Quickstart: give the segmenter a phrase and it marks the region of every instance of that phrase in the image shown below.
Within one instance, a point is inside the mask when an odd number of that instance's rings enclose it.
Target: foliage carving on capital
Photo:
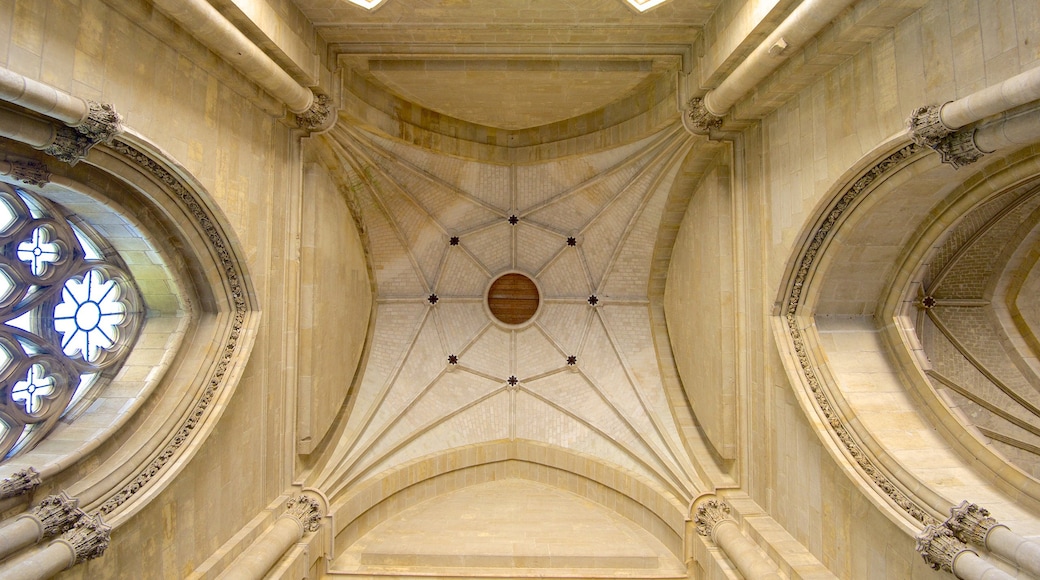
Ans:
[[[28,493],[36,489],[41,483],[40,474],[31,466],[26,469],[16,472],[9,477],[0,481],[0,499],[3,499]]]
[[[703,135],[708,134],[710,130],[719,128],[722,124],[723,118],[715,115],[708,110],[702,98],[691,98],[683,112],[683,123],[687,130],[695,134],[699,134]]]
[[[984,547],[987,536],[992,528],[1004,525],[998,523],[996,519],[990,516],[990,512],[976,504],[963,500],[960,505],[950,508],[950,516],[944,523],[960,541]]]
[[[31,515],[41,523],[45,536],[54,536],[68,531],[86,514],[78,507],[79,499],[69,497],[64,491],[58,494],[49,496],[42,500],[40,504],[31,510]]]
[[[71,529],[62,534],[60,541],[69,545],[75,554],[75,558],[70,566],[101,556],[110,544],[111,526],[105,524],[100,514],[94,515],[84,514]]]
[[[719,499],[709,499],[699,504],[696,510],[695,521],[697,534],[711,538],[714,542],[714,532],[717,526],[726,521],[733,521],[731,514],[730,508],[727,503]]]
[[[46,153],[72,165],[85,158],[90,149],[95,145],[102,142],[107,142],[123,131],[122,118],[114,109],[112,105],[93,101],[87,101],[88,113],[82,122],[74,126],[60,126],[56,128],[53,140],[48,146],[42,149]]]
[[[907,120],[907,125],[912,141],[919,145],[935,148],[939,142],[954,131],[941,122],[940,111],[943,105],[930,105],[916,109]]]
[[[916,550],[928,565],[935,570],[942,570],[953,574],[954,561],[962,552],[973,552],[947,528],[943,526],[928,524],[921,533],[916,536]]]
[[[16,179],[31,186],[42,187],[49,183],[51,174],[45,164],[39,161],[33,160],[12,160],[7,160],[11,167],[9,174]]]
[[[331,100],[329,96],[323,93],[313,91],[314,97],[311,107],[305,112],[296,115],[297,124],[300,128],[310,132],[323,131],[329,129],[335,121],[335,111],[331,104]]]
[[[302,495],[291,497],[286,504],[286,511],[284,515],[292,518],[298,521],[306,532],[312,532],[317,531],[320,527],[323,516],[320,503],[318,500]]]
[[[973,163],[986,154],[975,144],[975,129],[954,132],[942,139],[936,144],[931,147],[939,153],[942,162],[951,165],[956,169]]]
[[[53,140],[41,151],[73,166],[86,156],[89,150],[96,142],[73,128],[62,125],[56,128]]]

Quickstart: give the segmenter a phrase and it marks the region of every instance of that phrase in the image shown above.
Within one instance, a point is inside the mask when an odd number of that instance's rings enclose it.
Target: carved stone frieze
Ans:
[[[40,474],[31,466],[26,469],[16,472],[9,477],[0,481],[0,499],[3,499],[28,493],[36,489],[41,483]]]
[[[54,536],[65,532],[72,528],[86,514],[78,507],[79,499],[69,497],[64,491],[58,494],[46,497],[40,504],[31,510],[31,515],[42,524],[45,536]]]
[[[72,528],[63,534],[59,540],[69,545],[75,554],[73,565],[101,556],[107,548],[110,542],[111,527],[105,524],[100,514],[96,515],[84,514]]]
[[[42,187],[49,182],[51,174],[45,164],[39,161],[29,159],[25,160],[16,160],[8,159],[6,163],[10,164],[10,170],[8,175],[26,184],[38,187]]]
[[[726,502],[718,499],[710,499],[700,503],[697,508],[694,520],[698,534],[710,538],[714,541],[714,532],[717,526],[726,521],[734,521],[731,515],[730,508]]]
[[[296,116],[297,124],[300,128],[311,132],[328,130],[335,123],[335,111],[331,105],[331,100],[329,96],[315,91],[313,103],[308,110]]]
[[[723,118],[712,114],[705,106],[702,98],[693,98],[688,103],[683,112],[684,121],[684,125],[687,129],[696,134],[708,134],[711,129],[715,129],[721,126]]]
[[[975,162],[986,154],[975,144],[975,129],[954,132],[941,140],[932,148],[940,154],[942,162],[951,165],[956,169]]]
[[[940,111],[943,105],[929,105],[915,110],[907,120],[907,124],[911,138],[916,144],[934,148],[939,141],[954,131],[941,122]]]
[[[323,516],[320,502],[307,496],[300,495],[291,497],[287,502],[285,516],[290,517],[298,521],[306,532],[311,532],[317,531],[320,527]]]
[[[990,516],[990,512],[976,504],[963,500],[960,505],[950,508],[950,516],[944,523],[960,541],[973,544],[985,548],[985,539],[992,528],[1004,525],[998,523],[996,519]]]
[[[926,563],[934,569],[953,573],[953,564],[957,556],[964,552],[974,552],[967,547],[965,543],[956,538],[950,530],[943,526],[929,525],[916,537],[916,551],[921,554]]]

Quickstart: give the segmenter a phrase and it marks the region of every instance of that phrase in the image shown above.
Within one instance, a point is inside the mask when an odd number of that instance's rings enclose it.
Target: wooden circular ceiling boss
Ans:
[[[527,276],[517,273],[508,273],[495,280],[490,287],[487,294],[487,305],[494,317],[504,324],[513,325],[523,324],[532,318],[538,309],[540,297],[536,284]]]

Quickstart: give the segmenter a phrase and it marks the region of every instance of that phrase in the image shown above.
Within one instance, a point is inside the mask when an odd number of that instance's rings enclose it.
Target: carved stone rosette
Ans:
[[[684,125],[687,129],[696,134],[708,134],[711,129],[719,128],[722,124],[723,118],[711,113],[705,106],[702,98],[692,98],[687,105],[683,112]]]
[[[24,470],[15,473],[6,479],[0,480],[0,499],[3,499],[28,493],[36,489],[41,483],[40,475],[33,467],[29,467]]]
[[[301,495],[292,497],[287,502],[285,516],[290,517],[298,521],[306,532],[315,532],[320,528],[323,517],[320,501]]]
[[[953,573],[953,563],[957,556],[963,552],[974,552],[967,547],[965,543],[956,538],[950,530],[943,526],[929,524],[921,533],[916,536],[916,550],[928,565],[934,569]]]
[[[116,113],[111,105],[91,101],[87,101],[89,112],[86,118],[79,124],[73,127],[61,126],[57,127],[52,143],[42,150],[46,153],[72,165],[85,158],[90,149],[98,143],[108,141],[123,131],[121,116]]]
[[[907,120],[907,125],[911,138],[916,144],[933,148],[944,138],[954,131],[942,123],[940,115],[941,105],[929,105],[915,110]]]
[[[104,523],[101,515],[84,514],[71,529],[63,534],[59,540],[69,545],[75,554],[75,558],[70,566],[101,556],[107,548],[110,542],[111,527]]]
[[[960,541],[973,544],[985,548],[986,537],[992,528],[1004,525],[998,523],[996,519],[990,516],[990,512],[976,504],[963,500],[960,505],[950,508],[950,517],[943,523]]]
[[[79,500],[68,496],[64,491],[59,494],[48,496],[29,513],[42,524],[45,536],[54,536],[70,530],[80,519],[87,514],[78,508]]]
[[[734,521],[731,515],[730,508],[724,501],[717,499],[709,499],[699,504],[697,508],[694,520],[697,533],[710,538],[714,541],[714,532],[718,525],[726,521]]]
[[[312,105],[308,110],[300,114],[296,115],[296,122],[299,127],[309,132],[322,131],[329,129],[335,121],[335,111],[331,106],[331,100],[329,96],[318,92],[314,92],[314,99]]]

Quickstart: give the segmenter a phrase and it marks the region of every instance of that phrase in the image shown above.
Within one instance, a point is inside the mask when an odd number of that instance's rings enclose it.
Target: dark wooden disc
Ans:
[[[499,278],[492,285],[488,294],[488,306],[495,317],[500,321],[506,324],[520,324],[529,320],[537,311],[539,304],[539,292],[533,281],[526,276],[516,273],[510,273]]]

